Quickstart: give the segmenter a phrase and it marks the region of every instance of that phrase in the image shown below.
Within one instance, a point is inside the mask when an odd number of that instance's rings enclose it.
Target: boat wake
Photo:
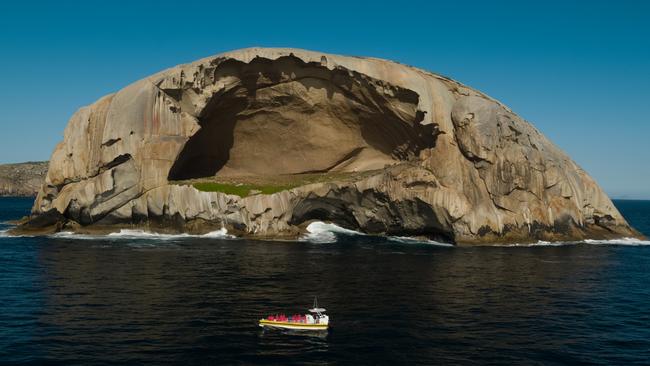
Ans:
[[[119,240],[173,240],[191,238],[225,239],[236,238],[232,235],[228,235],[226,228],[222,228],[222,229],[201,235],[181,234],[166,234],[150,232],[142,230],[123,229],[118,232],[105,235],[98,235],[80,234],[72,232],[61,232],[50,235],[53,238],[60,238],[82,240],[96,240],[100,239]]]

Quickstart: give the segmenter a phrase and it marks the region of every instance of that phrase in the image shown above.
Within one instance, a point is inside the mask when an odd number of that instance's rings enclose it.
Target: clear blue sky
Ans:
[[[256,46],[305,48],[332,53],[387,58],[452,77],[497,98],[540,129],[592,175],[611,196],[650,198],[650,116],[650,1],[492,1],[488,2],[380,1],[302,1],[292,2],[270,1],[160,1],[124,1],[3,1],[0,5],[0,68],[2,75],[0,93],[0,163],[48,159],[70,116],[76,109],[161,69],[232,49]]]

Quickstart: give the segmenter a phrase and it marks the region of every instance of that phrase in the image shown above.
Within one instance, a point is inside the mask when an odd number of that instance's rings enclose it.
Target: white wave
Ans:
[[[143,230],[121,229],[120,232],[112,233],[107,234],[106,236],[112,239],[160,239],[164,240],[166,239],[189,238],[193,236],[185,233],[179,234],[165,234],[145,231]]]
[[[606,240],[596,240],[588,239],[584,240],[584,243],[594,245],[620,245],[641,246],[650,245],[650,241],[637,239],[638,238],[623,237],[625,238]]]
[[[559,241],[555,242],[541,241],[541,240],[535,243],[523,243],[501,244],[495,246],[508,247],[536,247],[551,246],[555,247],[564,246],[569,246],[585,244],[594,245],[620,245],[639,246],[650,245],[650,241],[642,240],[635,238],[629,238],[624,238],[604,240],[588,239],[580,241],[569,241],[565,242]]]
[[[578,243],[572,242],[552,242],[544,241],[540,240],[540,241],[533,243],[519,243],[501,244],[495,245],[493,246],[504,247],[543,247],[547,246],[554,247],[579,244]],[[490,246],[492,245],[488,245],[486,246]]]
[[[432,240],[424,239],[409,237],[395,236],[386,237],[388,240],[404,244],[424,244],[440,246],[449,247],[453,247],[453,244],[439,242]]]
[[[83,240],[112,239],[110,240],[140,240],[144,239],[167,240],[190,238],[202,238],[221,239],[234,238],[234,236],[228,234],[226,229],[224,228],[201,235],[193,235],[184,233],[180,234],[166,234],[144,231],[145,230],[122,229],[118,232],[110,233],[106,235],[97,235],[79,234],[72,232],[60,232],[51,235],[51,237],[60,238]]]
[[[336,234],[353,235],[366,235],[362,233],[352,230],[346,229],[334,224],[316,221],[309,224],[306,229],[308,234],[301,238],[301,241],[307,241],[317,243],[331,243],[336,242],[337,239]]]
[[[33,235],[16,235],[9,233],[9,229],[5,229],[7,230],[0,230],[0,238],[27,238],[36,237]]]
[[[207,238],[229,238],[231,239],[236,237],[233,235],[228,234],[228,233],[227,229],[223,228],[221,228],[221,229],[201,235],[198,237]]]
[[[299,240],[302,241],[307,241],[315,243],[333,243],[337,241],[337,234],[340,234],[350,236],[367,236],[367,234],[341,227],[335,224],[316,221],[309,224],[306,229],[308,233]],[[388,240],[400,243],[409,244],[425,244],[449,247],[453,247],[452,244],[437,242],[436,241],[409,237],[391,236],[385,238]]]

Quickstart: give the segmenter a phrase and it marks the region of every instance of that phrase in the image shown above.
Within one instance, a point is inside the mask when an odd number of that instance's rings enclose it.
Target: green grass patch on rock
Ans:
[[[186,180],[172,181],[170,183],[182,185],[190,185],[200,191],[207,192],[217,192],[244,197],[259,194],[263,194],[268,195],[310,184],[332,182],[345,182],[356,181],[379,173],[380,170],[356,172],[334,172],[293,174],[269,176],[209,177],[198,178]]]
[[[236,195],[242,197],[246,197],[252,194],[272,194],[293,188],[293,186],[284,185],[278,186],[269,185],[265,186],[245,184],[231,184],[212,182],[198,182],[192,184],[197,190],[207,192],[219,192],[227,194]]]

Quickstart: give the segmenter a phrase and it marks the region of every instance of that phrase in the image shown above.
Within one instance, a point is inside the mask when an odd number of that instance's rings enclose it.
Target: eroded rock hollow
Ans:
[[[109,229],[135,225],[157,230],[204,232],[222,226],[239,235],[263,237],[297,237],[312,220],[328,221],[355,230],[375,234],[422,236],[454,243],[487,243],[637,236],[603,192],[586,173],[528,123],[494,99],[445,77],[385,60],[341,56],[301,50],[256,48],[234,51],[175,67],[137,82],[78,111],[69,122],[63,139],[52,155],[48,175],[34,206],[33,217],[57,229]],[[256,182],[248,194],[233,194],[226,187]],[[207,192],[196,188],[202,180],[222,188]]]
[[[170,180],[207,177],[215,175],[264,175],[380,169],[387,165],[416,156],[422,149],[431,147],[436,139],[431,127],[420,124],[423,114],[417,109],[419,96],[414,92],[344,69],[331,70],[318,63],[307,63],[294,56],[283,56],[273,60],[257,58],[247,63],[230,59],[219,64],[211,73],[212,79],[233,80],[232,84],[210,95],[197,116],[200,130],[187,141],[170,172]],[[169,95],[178,95],[174,89]],[[177,100],[182,103],[182,94]]]

